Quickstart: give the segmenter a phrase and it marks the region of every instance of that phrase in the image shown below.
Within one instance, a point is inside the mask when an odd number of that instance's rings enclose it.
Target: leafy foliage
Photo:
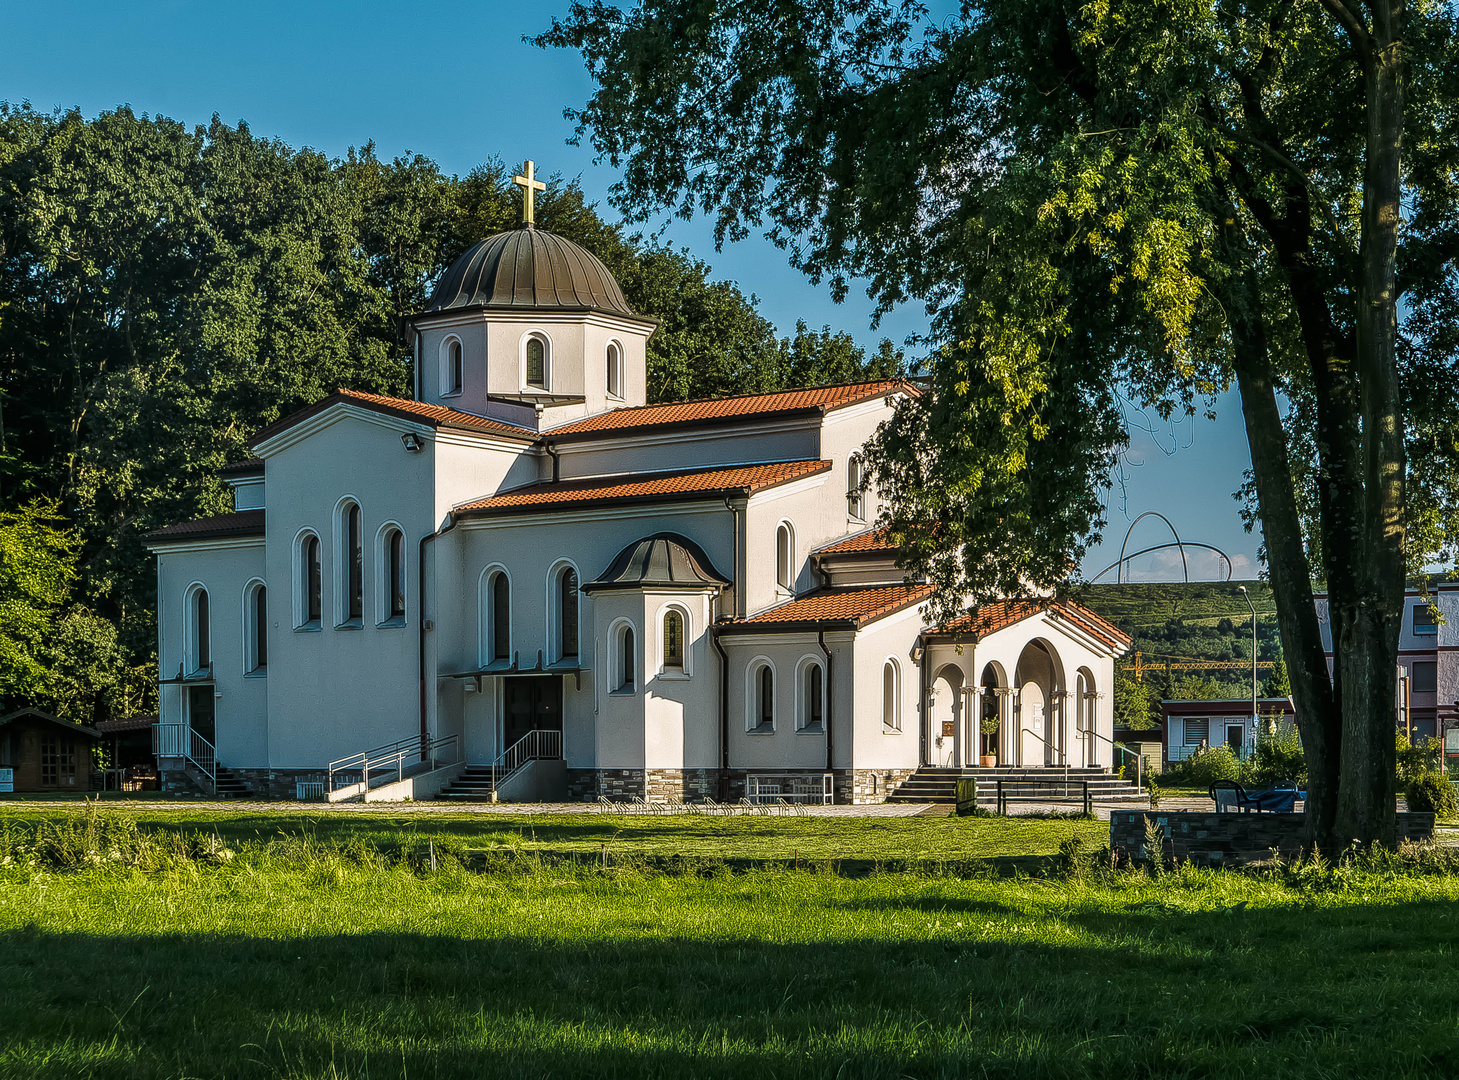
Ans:
[[[1186,782],[1193,785],[1206,787],[1218,780],[1238,780],[1241,773],[1240,762],[1228,747],[1221,745],[1201,750],[1185,761],[1183,775]]]
[[[1387,736],[1404,574],[1449,551],[1459,517],[1459,330],[1459,113],[1459,13],[1447,2],[1242,0],[1226,4],[972,0],[948,15],[911,0],[750,3],[745,0],[642,0],[626,13],[595,0],[575,3],[538,42],[581,51],[596,90],[576,117],[597,150],[625,173],[614,199],[630,214],[713,212],[720,238],[764,228],[814,280],[828,275],[836,292],[859,275],[883,309],[909,298],[926,304],[932,392],[907,403],[882,431],[872,463],[906,565],[936,585],[935,614],[946,618],[998,596],[1060,587],[1105,523],[1100,497],[1126,440],[1122,414],[1131,404],[1163,416],[1211,409],[1216,393],[1238,383],[1253,461],[1249,523],[1260,523],[1313,777],[1313,835],[1393,839]],[[1313,608],[1313,580],[1326,581],[1338,663],[1330,679]]]
[[[1452,818],[1459,810],[1459,801],[1456,797],[1454,785],[1449,779],[1435,770],[1428,770],[1418,774],[1408,781],[1405,790],[1407,808],[1411,811],[1433,813],[1444,819]]]
[[[92,118],[0,104],[0,508],[41,495],[63,508],[79,546],[74,615],[56,626],[55,659],[69,687],[56,705],[69,715],[90,717],[141,704],[131,670],[155,650],[153,575],[140,538],[153,527],[231,509],[217,468],[243,456],[253,431],[341,387],[408,396],[411,359],[401,340],[401,318],[424,307],[433,281],[470,244],[517,223],[517,195],[503,162],[491,159],[464,177],[448,176],[419,154],[382,162],[369,144],[336,161],[218,121],[197,129],[121,109]],[[539,199],[539,223],[595,252],[618,277],[634,309],[662,320],[648,347],[649,391],[657,401],[776,389],[805,380],[854,380],[901,371],[902,358],[889,344],[870,355],[843,334],[804,328],[784,340],[734,283],[710,280],[710,266],[682,251],[641,242],[599,215],[575,183],[553,176]],[[46,680],[16,658],[7,692],[35,694]],[[23,618],[8,633],[31,640]]]
[[[49,692],[54,676],[47,651],[53,626],[69,593],[75,573],[76,545],[73,535],[58,527],[61,523],[54,504],[38,499],[14,511],[0,512],[0,710]]]

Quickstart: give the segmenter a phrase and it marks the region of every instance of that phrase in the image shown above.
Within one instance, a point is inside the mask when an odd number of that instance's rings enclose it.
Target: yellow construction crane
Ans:
[[[1147,665],[1140,651],[1135,651],[1133,664],[1122,665],[1122,671],[1132,671],[1137,682],[1143,682],[1143,674],[1147,666],[1158,668],[1163,671],[1233,669],[1249,670],[1252,666],[1250,661],[1241,660],[1215,661],[1179,660]],[[1258,669],[1274,667],[1274,661],[1259,661],[1256,665]]]

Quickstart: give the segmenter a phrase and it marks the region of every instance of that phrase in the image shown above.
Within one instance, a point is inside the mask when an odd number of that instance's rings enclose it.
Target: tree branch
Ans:
[[[1344,29],[1354,50],[1365,65],[1370,64],[1373,57],[1372,39],[1360,15],[1347,0],[1318,0],[1334,17]]]

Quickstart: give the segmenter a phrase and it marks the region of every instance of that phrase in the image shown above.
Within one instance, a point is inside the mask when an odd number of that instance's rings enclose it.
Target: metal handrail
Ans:
[[[552,729],[535,729],[528,732],[500,754],[491,764],[491,781],[493,796],[500,784],[505,782],[532,761],[543,759],[557,759],[562,757],[562,732]]]
[[[1030,729],[1025,729],[1024,733],[1031,735],[1059,755],[1065,759],[1056,767],[1062,767],[1066,769],[1070,767],[1067,760],[1067,753],[1061,748]]]
[[[429,761],[432,772],[448,749],[453,751],[459,735],[453,734],[444,736],[415,736],[380,746],[330,762],[328,766],[328,790],[336,791],[335,774],[360,772],[362,787],[368,792],[371,770],[389,769],[393,766],[398,781],[403,779],[404,760],[418,755],[421,762]]]
[[[1094,728],[1090,727],[1082,730],[1081,734],[1092,735],[1109,743],[1112,747],[1123,751],[1134,756],[1137,768],[1136,785],[1142,787],[1141,781],[1143,758],[1141,754],[1125,744],[1103,735]]]
[[[159,757],[181,757],[190,762],[207,777],[216,794],[217,755],[215,745],[199,734],[188,724],[160,724],[155,725],[156,737],[155,746]]]

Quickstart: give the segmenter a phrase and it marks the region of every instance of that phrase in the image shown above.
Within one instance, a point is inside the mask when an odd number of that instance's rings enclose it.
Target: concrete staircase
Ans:
[[[1005,797],[1013,801],[1023,797],[1040,799],[1065,798],[1072,804],[1082,803],[1084,782],[1088,781],[1091,799],[1098,802],[1147,800],[1148,796],[1133,781],[1120,779],[1104,767],[956,768],[923,766],[896,789],[886,800],[893,803],[955,803],[957,781],[962,778],[977,779],[979,804],[990,808],[994,805],[1000,779]]]
[[[492,771],[489,765],[468,765],[459,777],[440,791],[436,797],[441,800],[463,802],[492,802]]]
[[[252,798],[253,794],[251,787],[237,774],[222,765],[215,765],[214,797],[220,799]]]

